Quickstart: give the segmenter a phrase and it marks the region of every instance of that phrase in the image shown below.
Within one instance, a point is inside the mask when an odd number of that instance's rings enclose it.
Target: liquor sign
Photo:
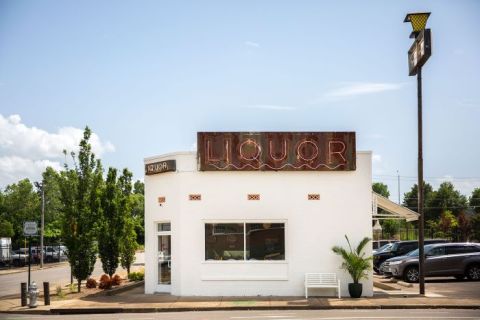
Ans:
[[[216,132],[200,132],[197,134],[199,171],[260,171],[348,171],[356,169],[356,155],[355,132]]]
[[[162,161],[149,164],[145,164],[145,173],[146,175],[150,175],[168,172],[175,171],[176,171],[176,160],[165,160],[167,161]]]
[[[414,42],[408,52],[409,70],[409,77],[417,74],[419,69],[424,65],[431,55],[431,33],[430,29],[425,29],[420,31],[416,37]]]
[[[24,224],[23,231],[25,236],[33,236],[37,235],[38,231],[37,221],[25,221]]]

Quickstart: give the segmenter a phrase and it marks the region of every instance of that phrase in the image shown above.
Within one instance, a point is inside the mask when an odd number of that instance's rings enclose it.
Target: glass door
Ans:
[[[158,255],[157,292],[171,292],[171,244],[170,223],[160,223],[158,226],[158,234],[157,236],[158,240],[157,249]]]

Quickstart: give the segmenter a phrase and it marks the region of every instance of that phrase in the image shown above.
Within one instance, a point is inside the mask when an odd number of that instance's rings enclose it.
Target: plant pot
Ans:
[[[362,288],[363,288],[361,283],[349,283],[348,286],[349,293],[352,298],[360,298],[362,293]]]

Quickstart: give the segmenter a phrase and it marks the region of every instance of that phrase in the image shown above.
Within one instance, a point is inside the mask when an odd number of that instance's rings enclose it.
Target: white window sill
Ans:
[[[200,263],[204,264],[288,264],[288,262],[284,260],[205,260]]]

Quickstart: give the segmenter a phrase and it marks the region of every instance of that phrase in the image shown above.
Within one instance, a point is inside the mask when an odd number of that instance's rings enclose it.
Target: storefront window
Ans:
[[[247,260],[285,260],[285,229],[283,223],[246,223],[246,244]]]
[[[215,224],[209,223],[205,224],[205,260],[285,260],[285,223],[278,223],[260,222],[258,223],[221,223]]]
[[[222,223],[218,224],[205,224],[205,260],[244,260],[244,224],[235,224],[229,223],[227,224]]]

